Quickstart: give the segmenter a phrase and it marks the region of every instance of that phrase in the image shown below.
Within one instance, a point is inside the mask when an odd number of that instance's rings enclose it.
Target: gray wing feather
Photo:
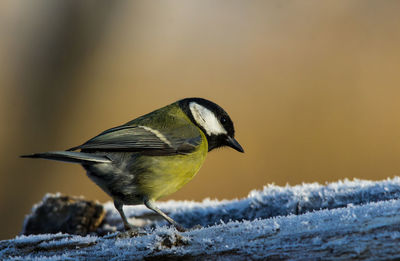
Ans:
[[[51,152],[37,153],[29,155],[23,155],[20,157],[27,158],[40,158],[53,160],[69,162],[76,163],[95,162],[102,163],[111,163],[112,161],[106,156],[96,155],[88,153],[79,152],[67,151],[49,151]]]
[[[122,126],[110,129],[93,138],[80,146],[74,147],[68,150],[80,149],[83,151],[91,151],[95,150],[100,151],[127,151],[138,152],[136,151],[144,152],[155,155],[163,155],[184,154],[189,153],[195,149],[201,142],[201,134],[197,131],[191,133],[190,137],[182,137],[171,134],[169,135],[145,126]],[[175,134],[180,132],[175,130]]]

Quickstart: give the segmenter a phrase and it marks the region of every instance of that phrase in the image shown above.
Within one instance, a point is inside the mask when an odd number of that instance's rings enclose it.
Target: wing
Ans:
[[[80,149],[84,152],[97,151],[122,151],[139,152],[151,155],[167,155],[186,154],[195,150],[197,146],[201,144],[202,138],[199,130],[194,126],[187,125],[176,128],[169,132],[170,133],[149,127],[139,125],[135,126],[123,125],[118,127],[110,129],[91,139],[82,145],[68,149],[72,150]]]

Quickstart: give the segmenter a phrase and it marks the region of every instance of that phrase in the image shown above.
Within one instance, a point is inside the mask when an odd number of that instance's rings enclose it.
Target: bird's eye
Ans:
[[[227,122],[227,119],[224,117],[223,116],[220,120],[221,123],[223,124]]]

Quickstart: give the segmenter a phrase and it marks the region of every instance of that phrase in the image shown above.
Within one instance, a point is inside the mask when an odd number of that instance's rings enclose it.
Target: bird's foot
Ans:
[[[104,236],[105,239],[116,239],[114,238],[122,239],[136,237],[146,235],[148,234],[143,230],[135,229],[129,229],[131,230],[120,231],[122,232],[117,232]]]
[[[204,228],[200,225],[196,225],[192,227],[189,229],[191,231],[200,229]]]
[[[174,224],[174,228],[175,227],[177,231],[182,232],[186,232],[189,230],[185,228],[179,224],[175,223],[177,224]]]
[[[186,232],[196,230],[203,228],[201,225],[196,225],[190,228],[188,228],[188,229],[179,224],[174,224],[174,227],[178,230],[176,231],[182,232]]]
[[[147,234],[143,231],[137,229],[135,230],[128,230],[118,233],[118,235],[116,237],[121,239],[128,238],[136,237],[145,235]]]

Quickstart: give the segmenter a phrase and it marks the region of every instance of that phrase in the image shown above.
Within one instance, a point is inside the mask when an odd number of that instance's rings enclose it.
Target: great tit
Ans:
[[[76,163],[80,163],[87,172],[88,177],[93,181],[113,199],[115,207],[121,216],[125,229],[131,231],[136,230],[128,222],[123,210],[123,205],[134,205],[143,204],[160,215],[180,231],[184,231],[184,228],[164,213],[155,205],[155,201],[160,198],[176,191],[193,178],[203,163],[208,152],[216,148],[228,146],[240,152],[245,152],[240,144],[235,140],[233,123],[228,114],[218,105],[208,100],[201,98],[185,98],[114,128],[109,129],[80,145],[64,151],[53,151],[20,156],[31,158],[41,158]]]

